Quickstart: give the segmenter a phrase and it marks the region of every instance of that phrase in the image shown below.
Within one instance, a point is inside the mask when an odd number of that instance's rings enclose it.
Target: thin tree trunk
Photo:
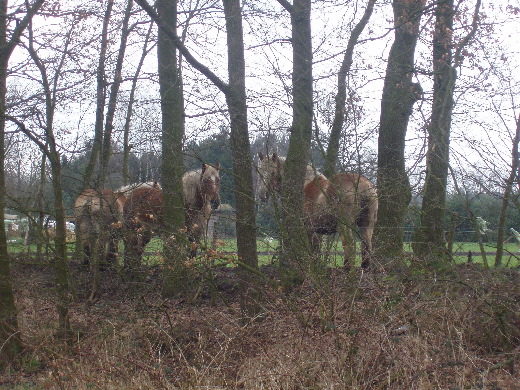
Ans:
[[[111,87],[106,117],[105,120],[105,127],[103,137],[102,151],[100,160],[101,170],[99,181],[99,187],[104,188],[108,173],[108,166],[112,150],[112,135],[114,127],[113,121],[114,119],[116,108],[118,95],[122,79],[121,75],[128,37],[130,32],[129,25],[129,21],[133,5],[133,0],[128,0],[122,24],[121,39],[114,74],[114,79]]]
[[[384,85],[382,98],[378,144],[378,186],[379,202],[378,219],[375,230],[375,257],[384,264],[401,257],[403,251],[404,231],[404,217],[411,198],[411,190],[405,166],[405,138],[409,119],[415,102],[421,97],[422,91],[420,85],[411,81],[414,70],[414,54],[419,32],[419,26],[425,0],[393,0],[395,39],[390,51]]]
[[[129,173],[129,159],[131,147],[129,143],[130,125],[133,112],[133,106],[135,99],[135,94],[138,78],[142,68],[145,59],[151,48],[147,48],[153,25],[151,22],[147,33],[140,60],[133,78],[132,83],[124,126],[123,155],[123,184],[128,186],[130,180]]]
[[[0,0],[0,210],[4,210],[6,205],[5,174],[5,124],[8,65],[9,59],[22,34],[35,14],[43,4],[45,0],[36,0],[28,9],[23,19],[19,20],[9,39],[7,28],[8,0]],[[7,238],[4,225],[0,230],[0,347],[0,371],[19,355],[21,348],[21,338],[18,330],[17,313],[13,294],[10,270],[10,262],[7,247]]]
[[[42,78],[42,86],[44,90],[46,113],[46,117],[44,129],[47,144],[43,144],[38,141],[37,145],[42,149],[42,153],[46,153],[50,163],[51,168],[54,199],[54,215],[56,223],[56,234],[54,242],[55,248],[55,264],[57,298],[58,326],[58,336],[65,339],[70,339],[71,335],[70,329],[69,308],[69,271],[67,259],[66,232],[66,213],[63,198],[63,193],[61,171],[61,160],[55,138],[53,128],[54,118],[56,103],[56,91],[58,87],[58,81],[61,76],[61,70],[64,64],[66,55],[71,38],[71,34],[69,34],[65,43],[60,60],[56,69],[54,78],[51,87],[45,66],[39,57],[33,46],[34,38],[32,32],[32,26],[29,27],[29,53],[35,64],[39,70]]]
[[[237,209],[236,222],[238,258],[248,267],[239,266],[239,270],[241,277],[241,311],[248,317],[254,317],[260,312],[260,296],[255,275],[248,268],[258,269],[258,263],[256,236],[255,210],[253,181],[253,163],[251,154],[248,130],[245,82],[245,60],[241,9],[239,0],[223,0],[227,32],[228,56],[229,92],[226,96],[231,125],[231,147],[233,159],[233,168]]]
[[[364,14],[361,19],[353,29],[347,44],[347,48],[338,74],[338,90],[335,99],[335,112],[325,158],[324,176],[331,177],[335,174],[339,150],[339,145],[341,137],[341,132],[345,121],[346,111],[345,107],[347,91],[347,77],[350,72],[351,66],[353,62],[353,52],[360,36],[368,22],[372,14],[374,6],[377,0],[369,0],[366,8]]]
[[[97,78],[96,107],[96,114],[94,130],[94,137],[89,161],[86,168],[83,184],[83,188],[93,188],[97,187],[93,180],[94,171],[102,148],[103,140],[103,128],[104,110],[106,99],[105,65],[106,59],[106,55],[108,44],[108,27],[113,6],[114,0],[108,0],[103,22],[99,62],[98,61]]]

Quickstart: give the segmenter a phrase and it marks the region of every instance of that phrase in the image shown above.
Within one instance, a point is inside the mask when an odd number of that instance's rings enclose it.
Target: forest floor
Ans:
[[[486,270],[475,264],[448,266],[443,269],[415,271],[411,269],[390,273],[364,273],[358,270],[348,274],[338,269],[331,272],[326,283],[308,280],[289,294],[274,284],[263,287],[263,314],[254,321],[246,321],[240,316],[238,285],[239,280],[233,268],[215,269],[213,284],[202,284],[194,299],[162,299],[159,267],[149,268],[142,283],[125,284],[114,270],[103,271],[96,300],[89,301],[92,274],[87,267],[70,264],[76,295],[71,297],[70,318],[75,340],[68,344],[56,339],[57,318],[53,268],[49,265],[31,265],[16,261],[12,268],[19,324],[25,347],[21,363],[0,374],[0,389],[354,389],[520,389],[520,272],[518,268]],[[275,279],[276,269],[265,268],[266,274]]]

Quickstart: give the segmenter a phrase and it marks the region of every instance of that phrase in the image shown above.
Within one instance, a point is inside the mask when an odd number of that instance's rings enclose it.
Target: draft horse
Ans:
[[[92,189],[85,189],[75,200],[74,208],[76,231],[76,242],[83,254],[83,264],[88,265],[95,249],[99,263],[105,261],[109,264],[114,263],[117,255],[117,240],[123,219],[123,207],[126,200],[125,196],[109,189],[96,190]]]
[[[133,190],[129,195],[124,207],[124,218],[126,230],[125,249],[125,265],[132,267],[139,263],[146,246],[154,235],[160,235],[163,230],[163,210],[164,200],[162,188],[155,186],[141,186]],[[188,239],[192,242],[198,241],[206,231],[212,208],[216,209],[220,204],[220,186],[219,163],[214,166],[203,163],[201,169],[187,172],[183,175],[183,184],[184,206]],[[196,255],[196,246],[192,246],[190,253],[191,258]]]
[[[348,173],[338,173],[329,180],[308,164],[304,181],[304,223],[313,248],[318,248],[320,240],[318,234],[328,235],[339,233],[341,237],[344,253],[344,265],[347,269],[354,263],[356,251],[354,232],[359,228],[359,235],[361,239],[362,267],[369,268],[372,255],[372,239],[374,227],[377,218],[378,202],[377,193],[374,185],[369,179],[361,175]],[[281,189],[285,158],[275,154],[265,156],[259,152],[259,162],[258,171],[260,178],[258,189],[258,196],[263,201],[267,201],[270,193],[275,192],[279,193]]]

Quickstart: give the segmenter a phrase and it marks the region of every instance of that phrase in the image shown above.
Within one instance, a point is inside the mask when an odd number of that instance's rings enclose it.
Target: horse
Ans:
[[[162,189],[157,186],[143,186],[135,189],[131,192],[124,206],[124,218],[127,231],[125,242],[125,262],[129,262],[129,266],[140,261],[145,248],[154,235],[160,235],[163,230],[163,210],[164,198]],[[220,186],[219,163],[214,166],[203,163],[201,169],[187,172],[182,176],[183,190],[183,198],[186,221],[186,229],[189,241],[194,242],[199,241],[202,235],[205,234],[212,209],[216,209],[220,203]],[[190,251],[190,257],[196,257],[196,246],[192,245]]]
[[[304,196],[304,223],[312,246],[315,250],[319,245],[319,238],[317,234],[323,235],[340,234],[344,253],[344,267],[348,269],[354,261],[356,252],[354,234],[355,229],[359,227],[359,235],[361,239],[362,268],[369,268],[372,255],[372,239],[375,223],[377,218],[378,202],[377,194],[374,184],[366,177],[358,174],[346,173],[338,173],[329,180],[308,164],[306,171],[303,190]],[[285,158],[274,154],[265,156],[259,152],[259,162],[258,171],[260,179],[258,190],[259,198],[263,201],[267,201],[270,193],[274,192],[279,193],[281,189]]]
[[[117,255],[117,235],[122,224],[123,208],[126,199],[124,195],[113,191],[109,189],[96,190],[92,189],[85,189],[77,198],[74,205],[75,223],[77,246],[83,251],[83,264],[88,265],[94,249],[97,244],[98,252],[98,260],[113,263]]]
[[[183,188],[183,195],[186,219],[186,223],[189,241],[193,243],[200,241],[202,235],[206,238],[208,223],[211,216],[211,212],[219,207],[220,203],[220,181],[219,170],[220,164],[216,163],[215,167],[204,163],[200,169],[191,171],[185,173],[182,178]],[[195,257],[196,253],[196,249],[192,249],[189,257]]]

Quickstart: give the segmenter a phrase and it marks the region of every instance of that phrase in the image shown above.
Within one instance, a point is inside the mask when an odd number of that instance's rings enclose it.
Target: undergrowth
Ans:
[[[110,270],[103,273],[99,297],[95,302],[87,302],[90,273],[83,267],[72,267],[77,295],[69,310],[76,340],[70,345],[63,344],[55,338],[57,316],[54,302],[53,275],[50,268],[14,264],[13,270],[20,327],[26,348],[20,361],[0,376],[0,389],[374,389],[520,389],[519,359],[520,347],[520,285],[518,269],[483,270],[479,265],[450,266],[440,271],[418,272],[407,270],[392,274],[331,271],[327,289],[309,280],[289,294],[270,286],[263,286],[265,314],[262,321],[245,321],[240,315],[237,277],[232,269],[215,269],[214,288],[205,288],[194,303],[179,299],[162,299],[160,292],[160,272],[152,268],[144,282],[130,286],[119,281],[118,276]],[[276,279],[276,270],[269,268],[264,271]]]

